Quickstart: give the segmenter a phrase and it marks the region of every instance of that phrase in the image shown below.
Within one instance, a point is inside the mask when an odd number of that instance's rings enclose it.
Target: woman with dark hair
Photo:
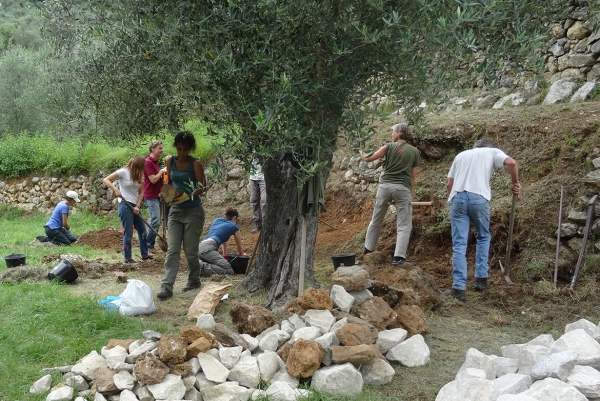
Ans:
[[[123,235],[123,245],[124,263],[137,263],[132,257],[131,243],[133,235],[133,227],[137,230],[141,256],[143,260],[149,260],[154,259],[148,253],[146,227],[141,215],[140,209],[143,197],[143,192],[142,188],[145,159],[141,154],[131,158],[125,167],[118,170],[103,179],[103,182],[106,187],[111,188],[119,199],[118,212],[124,230]],[[119,189],[114,185],[113,181],[118,179],[119,183]]]
[[[70,231],[70,226],[68,223],[69,207],[74,206],[76,202],[80,202],[78,195],[75,191],[70,190],[66,192],[65,200],[58,203],[53,212],[49,220],[44,227],[47,239],[56,245],[62,245],[67,246],[77,241],[76,237],[73,236]]]
[[[198,247],[198,253],[200,261],[202,276],[210,276],[216,274],[234,275],[233,269],[229,263],[224,257],[227,256],[227,242],[233,234],[239,254],[246,255],[243,251],[240,231],[237,225],[238,213],[236,209],[228,207],[225,212],[224,217],[220,217],[214,220],[207,235]],[[222,244],[223,250],[222,257],[218,250]]]
[[[199,160],[189,155],[196,147],[195,139],[192,133],[187,131],[183,131],[176,134],[173,145],[176,149],[178,155],[165,157],[165,164],[168,176],[168,183],[181,192],[188,194],[189,199],[171,206],[168,217],[168,248],[164,264],[164,274],[161,280],[161,289],[156,296],[160,299],[165,299],[173,296],[173,288],[179,267],[180,252],[182,244],[188,268],[188,283],[182,288],[184,292],[200,288],[200,267],[198,257],[198,245],[204,224],[205,214],[200,196],[205,193],[206,183],[203,166]]]

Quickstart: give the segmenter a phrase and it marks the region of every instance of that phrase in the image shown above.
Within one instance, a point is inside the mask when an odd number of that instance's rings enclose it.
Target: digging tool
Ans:
[[[159,247],[165,252],[167,251],[168,247],[167,243],[163,237],[142,217],[140,213],[139,215],[140,219],[144,222],[144,224],[152,230],[157,237],[158,239]],[[134,209],[128,202],[123,199],[122,202],[126,202],[125,203],[133,213]]]
[[[563,200],[564,192],[564,186],[561,186],[561,194],[559,207],[558,224],[557,237],[556,256],[555,260],[554,283],[554,287],[556,290],[557,286],[558,264],[559,259],[560,241],[561,228],[562,218]]]
[[[261,239],[263,230],[261,229],[256,243],[255,244],[252,254],[245,273],[246,276],[250,273],[253,268],[252,264],[257,254],[257,250]]]
[[[588,204],[586,223],[584,234],[578,260],[576,266],[574,275],[569,289],[573,290],[574,289],[583,260],[584,255],[587,243],[590,228],[594,218],[594,213],[596,202],[597,204],[598,195],[594,195],[591,199]]]
[[[516,204],[517,195],[513,194],[510,216],[508,233],[507,242],[507,247],[505,261],[505,267],[499,260],[500,267],[506,281],[508,285],[514,285],[514,282],[510,279],[509,274],[509,266],[511,253],[512,243],[512,237],[514,225],[514,221]]]

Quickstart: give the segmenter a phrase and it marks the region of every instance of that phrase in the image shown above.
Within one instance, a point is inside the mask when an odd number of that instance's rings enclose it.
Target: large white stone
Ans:
[[[470,368],[461,368],[455,377],[455,380],[460,380],[468,378],[478,378],[487,379],[487,375],[485,371],[481,369],[477,368],[472,368],[468,367]]]
[[[577,84],[571,80],[567,79],[559,79],[551,86],[542,104],[544,105],[553,104],[557,103],[568,96],[571,96],[577,86]]]
[[[160,400],[181,400],[186,392],[185,387],[183,381],[179,375],[167,374],[162,382],[155,384],[151,384],[147,385],[148,390],[151,392],[155,399]]]
[[[541,345],[537,345],[525,344],[521,349],[519,356],[519,368],[518,373],[523,374],[530,374],[532,366],[541,358],[545,356],[549,350],[548,346]]]
[[[204,401],[247,401],[252,393],[252,390],[239,385],[236,381],[223,383],[212,387],[204,388],[200,390]]]
[[[457,380],[460,373],[464,370],[468,368],[472,368],[479,369],[484,371],[487,379],[492,380],[496,378],[496,375],[491,356],[486,355],[474,348],[471,348],[467,351],[465,361],[459,370],[457,374]]]
[[[208,380],[204,372],[200,372],[194,377],[196,377],[195,388],[199,389],[200,390],[207,387],[211,387],[217,385],[218,383]]]
[[[197,357],[201,366],[203,372],[208,380],[218,383],[222,383],[226,381],[229,374],[229,370],[220,362],[215,358],[205,353],[200,353]]]
[[[334,332],[330,331],[314,340],[322,346],[324,351],[324,355],[322,359],[322,364],[326,366],[330,366],[333,362],[332,357],[332,346],[336,346],[340,344],[339,340]]]
[[[494,355],[490,355],[496,376],[496,377],[500,377],[507,374],[514,373],[518,372],[519,363],[518,359],[509,358],[503,357],[499,357]]]
[[[408,334],[406,330],[399,328],[388,330],[379,331],[377,338],[376,344],[382,354],[386,354],[389,350],[405,340]]]
[[[137,397],[132,391],[128,389],[124,389],[119,395],[119,401],[139,401]]]
[[[201,367],[199,361],[197,357],[195,357],[190,359],[186,362],[190,364],[192,368],[191,372],[194,376],[195,375],[200,371]]]
[[[312,309],[305,312],[304,319],[310,326],[321,328],[323,334],[324,333],[329,332],[333,324],[336,323],[336,319],[329,310],[318,310]]]
[[[259,342],[259,348],[264,351],[276,351],[282,344],[290,339],[290,335],[286,332],[282,330],[277,329],[270,332],[263,337]]]
[[[219,349],[219,353],[220,359],[221,364],[228,369],[230,369],[236,364],[240,357],[241,351],[242,353],[243,348],[241,345],[236,347],[223,347]]]
[[[578,358],[578,354],[573,351],[565,351],[556,353],[540,358],[531,369],[531,377],[536,380],[541,380],[550,377],[556,378],[564,382],[575,365],[575,362]]]
[[[542,334],[527,342],[525,345],[540,345],[544,346],[549,347],[554,343],[554,339],[552,335],[550,334]]]
[[[331,299],[334,305],[344,312],[349,313],[352,306],[354,302],[354,297],[347,292],[342,286],[335,284],[331,287],[330,295]]]
[[[280,370],[276,372],[272,379],[273,382],[278,381],[286,382],[287,383],[293,388],[297,388],[299,385],[299,379],[296,378],[288,374],[285,370]]]
[[[195,387],[196,379],[197,378],[193,375],[187,375],[189,376],[182,377],[183,382],[187,393],[191,388]]]
[[[471,378],[465,379],[451,381],[441,388],[435,400],[436,401],[495,401],[499,394],[491,380],[476,378]]]
[[[356,305],[369,298],[373,297],[373,294],[367,289],[362,289],[364,290],[352,291],[348,291],[348,292],[354,299],[353,304]]]
[[[30,388],[30,393],[38,394],[46,392],[50,390],[52,381],[52,377],[51,374],[47,374],[35,382]]]
[[[588,398],[600,398],[600,372],[589,366],[575,365],[565,381],[568,384],[572,385]]]
[[[47,401],[71,401],[73,398],[74,392],[73,388],[68,386],[64,386],[56,389],[52,391],[47,395],[46,400]]]
[[[260,381],[260,373],[257,358],[250,356],[244,356],[236,363],[230,371],[228,378],[228,380],[238,382],[242,386],[253,388],[257,387]]]
[[[546,379],[533,383],[531,387],[521,394],[530,396],[538,400],[549,401],[587,401],[587,399],[581,392],[571,385],[554,378],[546,378]]]
[[[566,333],[557,340],[554,343],[550,348],[549,353],[555,353],[570,350],[576,352],[579,356],[575,364],[582,365],[591,366],[596,368],[600,367],[600,344],[582,329],[576,329]]]
[[[525,395],[521,394],[507,394],[499,396],[496,401],[539,401],[539,400],[530,396],[526,395]]]
[[[280,367],[279,360],[279,356],[274,352],[269,351],[265,351],[265,352],[257,356],[258,365],[260,373],[262,379],[267,382],[271,380]]]
[[[319,369],[313,374],[312,383],[315,389],[333,395],[357,396],[361,393],[363,385],[363,379],[361,374],[350,362],[345,364],[335,365]]]
[[[348,324],[348,320],[347,317],[344,317],[336,322],[332,325],[329,331],[333,333],[334,333],[341,328],[347,324]]]
[[[255,338],[248,334],[241,334],[241,336],[248,344],[248,350],[253,351],[257,349],[259,345],[259,341]]]
[[[113,369],[121,363],[125,362],[128,355],[128,351],[123,347],[118,345],[110,349],[106,349],[106,347],[102,347],[101,354],[106,360],[109,368]]]
[[[390,364],[385,361],[381,359],[375,359],[373,363],[369,365],[364,365],[360,367],[361,374],[362,374],[364,384],[371,385],[383,385],[388,383],[392,381],[395,374],[395,370]]]
[[[93,351],[86,356],[78,363],[73,366],[71,370],[72,374],[80,375],[89,380],[94,380],[100,367],[107,364],[106,359],[95,351]]]
[[[265,392],[265,394],[269,400],[278,401],[294,401],[301,396],[301,392],[290,386],[287,382],[279,381],[273,381]]]
[[[203,401],[203,399],[201,393],[194,387],[188,390],[187,390],[184,396],[184,400],[189,401]]]
[[[398,362],[405,366],[410,367],[421,366],[429,362],[430,351],[422,335],[417,334],[397,345],[388,351],[386,356],[388,360]]]
[[[499,394],[517,394],[522,392],[526,390],[530,387],[532,383],[532,379],[529,375],[525,375],[514,373],[510,373],[495,379],[492,381],[497,390]]]
[[[130,344],[130,353],[126,358],[125,362],[130,363],[135,363],[139,357],[147,352],[152,351],[156,349],[158,345],[158,341],[152,340],[148,340],[139,346],[137,346],[132,352]]]
[[[566,325],[565,328],[565,333],[578,329],[583,329],[585,332],[591,336],[593,336],[597,326],[589,320],[583,318],[577,321]]]
[[[123,390],[127,389],[128,390],[132,390],[134,387],[136,381],[133,375],[126,371],[122,371],[115,374],[113,378],[114,383],[118,389]]]
[[[196,323],[196,327],[211,332],[214,327],[216,323],[214,318],[213,315],[209,314],[202,314],[198,316]]]
[[[290,338],[289,343],[292,345],[301,338],[307,341],[313,341],[321,336],[321,329],[317,327],[305,327],[294,331]]]
[[[502,357],[514,359],[519,359],[520,352],[521,350],[524,346],[524,344],[511,344],[509,345],[501,346],[501,351]]]
[[[303,318],[297,314],[294,314],[288,318],[289,322],[294,326],[296,330],[305,327],[307,327],[307,325]]]
[[[291,336],[296,329],[294,325],[288,320],[283,320],[281,324],[281,330],[285,331],[286,332]]]

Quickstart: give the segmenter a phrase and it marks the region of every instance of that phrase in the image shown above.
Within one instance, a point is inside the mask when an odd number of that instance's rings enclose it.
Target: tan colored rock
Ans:
[[[212,334],[206,331],[195,326],[192,326],[181,329],[180,336],[188,341],[188,344],[191,344],[198,339],[202,337],[207,339],[211,345],[211,348],[218,348],[218,343],[216,337]]]
[[[95,381],[97,391],[104,395],[114,395],[119,393],[122,391],[115,385],[113,377],[118,372],[112,369],[110,369],[107,365],[103,365],[98,369]]]
[[[286,361],[286,371],[292,376],[298,378],[311,378],[315,371],[319,369],[325,352],[319,343],[312,341],[305,341],[304,339],[300,339],[295,342]]]
[[[306,311],[311,309],[324,310],[333,310],[333,303],[328,292],[322,289],[316,289],[309,286],[293,303],[295,312],[300,315],[304,315]]]
[[[442,295],[433,277],[428,273],[417,266],[407,265],[402,265],[402,268],[386,269],[382,269],[378,272],[373,274],[373,278],[386,283],[406,293],[406,289],[412,289],[415,293],[419,295],[418,300],[418,305],[424,310],[430,310],[442,304]],[[389,275],[390,270],[394,272],[393,276]]]
[[[232,319],[232,322],[240,334],[248,334],[254,337],[261,333],[265,330],[274,325],[274,317],[271,311],[263,307],[241,303],[232,308],[229,313]]]
[[[128,350],[130,345],[137,340],[129,339],[125,340],[115,339],[111,339],[106,346],[106,350],[111,349],[115,347],[116,346],[121,346],[127,350]]]
[[[286,362],[289,356],[292,346],[289,342],[285,342],[287,343],[283,344],[277,352],[277,353],[281,359],[285,362]]]
[[[192,370],[192,365],[186,362],[175,365],[172,369],[170,373],[172,374],[181,376],[182,378],[187,376]]]
[[[339,340],[342,345],[347,346],[353,346],[365,344],[374,344],[373,338],[371,334],[371,330],[366,325],[354,323],[349,323],[340,328],[334,333]]]
[[[331,285],[336,284],[342,286],[347,291],[359,291],[368,288],[370,284],[370,276],[367,270],[360,266],[354,265],[356,266],[341,266],[331,275]]]
[[[587,28],[583,21],[576,21],[567,31],[567,35],[566,35],[568,39],[580,40],[585,38],[591,35],[591,30]]]
[[[185,360],[187,352],[187,340],[182,337],[166,334],[160,338],[157,348],[157,357],[162,361],[167,363],[176,364],[183,363]]]
[[[390,328],[401,328],[406,330],[410,336],[418,334],[425,335],[430,333],[430,329],[427,323],[425,315],[422,309],[416,305],[406,306],[408,305],[400,305],[393,309],[397,315],[394,323],[390,324]]]
[[[355,316],[353,316],[343,311],[333,310],[332,313],[338,321],[342,319],[346,318],[348,323],[352,323],[364,325],[370,329],[372,338],[374,344],[377,339],[379,331],[374,325],[366,321]]]
[[[116,282],[121,283],[127,283],[128,279],[128,275],[126,273],[122,272],[114,272],[116,280]]]
[[[379,251],[375,251],[366,255],[363,255],[363,261],[369,266],[371,266],[385,264],[389,263],[389,256],[383,254],[383,253]]]
[[[372,324],[380,331],[385,330],[389,324],[393,323],[396,317],[396,312],[392,309],[389,306],[381,297],[372,297],[360,303],[352,308],[352,313],[364,320]]]
[[[212,348],[211,342],[207,339],[203,337],[200,337],[191,344],[187,346],[186,353],[186,360],[196,357],[199,353],[203,353],[207,351]]]
[[[376,344],[367,345],[363,344],[364,345],[348,346],[332,346],[332,359],[335,364],[341,364],[349,362],[358,367],[358,366],[371,364],[375,359],[379,359],[381,354]]]
[[[239,334],[220,323],[216,323],[212,329],[212,333],[215,337],[219,343],[226,347],[230,347],[241,346],[245,349],[249,348],[248,342]]]
[[[400,302],[400,305],[418,305],[420,297],[415,292],[413,289],[403,289],[403,296]]]
[[[133,372],[138,380],[146,384],[156,384],[162,382],[163,380],[169,372],[169,368],[161,361],[157,357],[150,353],[146,353],[136,361]]]

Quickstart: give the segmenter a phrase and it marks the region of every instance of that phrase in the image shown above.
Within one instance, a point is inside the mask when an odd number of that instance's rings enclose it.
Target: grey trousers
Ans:
[[[209,276],[218,274],[221,275],[233,275],[234,273],[233,269],[229,263],[218,251],[217,243],[209,242],[201,242],[198,247],[198,253],[200,261],[201,271],[201,276]]]
[[[168,224],[168,248],[165,259],[164,266],[164,275],[161,281],[161,285],[173,292],[173,286],[179,269],[181,248],[183,247],[188,269],[188,283],[194,285],[200,283],[200,267],[198,257],[198,245],[202,233],[205,217],[204,210],[202,206],[193,208],[180,208],[172,207],[170,208]]]
[[[371,251],[375,251],[378,240],[382,227],[383,220],[388,208],[388,202],[393,201],[396,208],[397,238],[394,256],[406,258],[406,253],[412,228],[412,207],[411,203],[412,199],[411,190],[400,184],[380,184],[377,191],[375,203],[372,218],[367,231],[364,247]]]
[[[250,203],[252,208],[253,220],[255,222],[261,222],[264,220],[266,212],[266,206],[267,200],[265,180],[249,180],[250,192]]]

